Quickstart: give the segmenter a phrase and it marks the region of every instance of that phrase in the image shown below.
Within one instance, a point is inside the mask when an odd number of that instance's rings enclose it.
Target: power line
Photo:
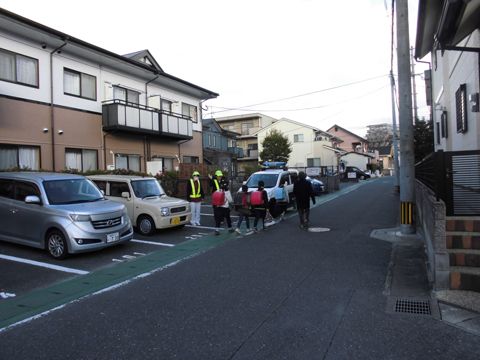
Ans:
[[[237,110],[235,111],[256,112],[291,112],[300,111],[311,110],[333,106],[342,104],[362,98],[368,96],[377,92],[389,86],[390,85],[385,85],[370,92],[344,101],[323,105],[311,107],[302,108],[286,109],[257,109],[247,108],[249,109],[243,108],[230,108],[211,105],[209,106],[212,108],[222,109],[223,110],[210,112],[211,114],[226,111],[232,111]]]
[[[327,88],[310,92],[277,99],[248,105],[237,107],[224,107],[225,110],[221,110],[214,112],[210,113],[219,113],[234,110],[239,110],[255,106],[284,101],[300,97],[308,96],[314,94],[333,90],[354,85],[385,77],[386,75],[382,75],[374,77],[365,79],[348,83]]]

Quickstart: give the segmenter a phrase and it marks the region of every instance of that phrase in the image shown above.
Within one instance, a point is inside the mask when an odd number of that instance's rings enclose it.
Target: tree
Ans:
[[[414,129],[414,143],[415,151],[414,149],[415,159],[415,163],[419,162],[428,155],[434,151],[434,138],[432,122],[430,121],[421,120],[417,118],[415,122]]]
[[[275,129],[274,129],[269,132],[265,138],[262,143],[262,150],[259,155],[262,162],[267,161],[273,161],[288,162],[289,157],[292,150],[292,146],[287,137],[282,135],[282,133]]]

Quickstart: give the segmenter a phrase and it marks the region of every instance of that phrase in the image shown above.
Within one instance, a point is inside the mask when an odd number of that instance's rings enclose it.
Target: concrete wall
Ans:
[[[440,290],[449,289],[449,278],[450,274],[449,267],[449,256],[446,249],[446,232],[445,228],[446,220],[445,204],[441,200],[437,201],[435,196],[431,190],[417,180],[416,183],[416,198],[417,220],[417,227],[421,232],[425,241],[428,260],[427,266],[429,279],[433,284],[434,290]]]

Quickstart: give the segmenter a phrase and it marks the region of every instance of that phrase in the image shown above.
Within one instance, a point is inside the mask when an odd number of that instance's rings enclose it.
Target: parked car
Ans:
[[[23,172],[5,172],[0,174],[0,239],[6,241],[44,249],[54,258],[61,259],[70,254],[100,249],[128,241],[133,238],[133,230],[124,205],[105,199],[103,195],[91,181],[82,176],[66,174]]]
[[[347,166],[345,170],[346,177],[348,178],[348,173],[355,173],[357,179],[362,179],[360,180],[368,179],[371,177],[370,174],[367,173],[363,171],[356,167],[351,166]]]
[[[315,196],[318,196],[325,192],[326,189],[324,183],[320,180],[313,178],[307,177],[306,180],[310,182],[312,185],[313,191]]]
[[[132,223],[136,226],[137,231],[143,235],[150,235],[157,229],[162,229],[171,227],[182,226],[190,222],[191,218],[191,214],[190,205],[188,201],[181,199],[167,196],[162,187],[156,179],[152,177],[129,176],[107,175],[93,175],[88,176],[104,193],[107,198],[124,204]]]
[[[248,191],[251,192],[255,191],[258,187],[258,182],[263,180],[265,185],[265,189],[268,195],[269,200],[274,197],[275,191],[278,187],[286,181],[286,188],[289,195],[289,201],[293,206],[293,183],[297,180],[298,176],[297,170],[269,169],[260,171],[254,173],[249,177],[245,183],[248,187]]]

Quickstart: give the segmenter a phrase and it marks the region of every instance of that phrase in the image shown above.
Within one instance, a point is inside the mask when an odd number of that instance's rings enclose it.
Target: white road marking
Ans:
[[[17,295],[13,293],[4,292],[0,292],[0,298],[5,299],[6,299],[10,297],[14,297]]]
[[[23,263],[31,265],[50,269],[64,272],[77,274],[82,275],[88,274],[89,272],[87,271],[60,266],[43,262],[36,261],[17,257],[0,254],[0,259],[10,260],[11,261]]]
[[[137,256],[128,255],[124,255],[121,257],[128,259],[135,259],[136,257]]]
[[[113,262],[122,262],[125,260],[116,259],[112,259]]]
[[[148,241],[133,239],[132,238],[131,242],[134,242],[147,244],[161,246],[173,247],[176,245],[172,244],[168,244],[159,242]]]
[[[216,227],[200,226],[184,225],[187,227],[195,228],[204,229],[216,230],[217,229]],[[207,235],[209,234],[204,234]]]
[[[143,256],[147,254],[144,253],[135,252],[132,254],[136,255],[140,255]]]

